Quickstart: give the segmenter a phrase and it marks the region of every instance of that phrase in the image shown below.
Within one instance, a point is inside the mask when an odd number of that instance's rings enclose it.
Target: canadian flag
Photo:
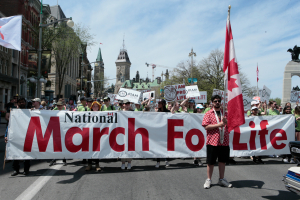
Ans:
[[[227,122],[228,132],[239,126],[245,123],[244,109],[242,91],[239,72],[235,54],[234,44],[232,34],[229,15],[228,14],[226,29],[225,40],[224,61],[223,70],[225,74],[225,82],[227,86],[228,97],[228,102],[227,107],[228,111],[227,118]]]
[[[257,72],[256,70],[257,74],[257,83],[259,80],[259,75],[258,64],[257,66]]]
[[[20,51],[21,51],[21,41],[22,21],[22,16],[20,15],[16,16],[8,17],[4,18],[0,18],[0,45],[5,47],[7,48],[14,49]]]

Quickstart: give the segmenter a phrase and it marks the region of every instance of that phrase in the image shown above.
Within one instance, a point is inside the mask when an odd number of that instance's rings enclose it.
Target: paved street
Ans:
[[[103,172],[97,173],[93,171],[89,172],[85,172],[85,167],[82,165],[80,160],[68,160],[68,166],[57,165],[49,168],[49,160],[37,160],[32,162],[29,176],[19,175],[16,177],[11,177],[12,169],[12,162],[6,163],[5,170],[1,170],[0,175],[0,189],[1,199],[27,199],[43,199],[47,200],[60,199],[128,199],[300,199],[300,197],[286,190],[282,181],[282,176],[292,164],[282,164],[281,159],[271,158],[265,159],[267,164],[261,165],[256,165],[251,163],[249,159],[238,158],[239,165],[231,165],[226,168],[226,177],[233,185],[233,189],[225,188],[216,185],[218,177],[214,172],[213,181],[213,187],[210,189],[203,189],[203,184],[206,177],[206,167],[193,167],[191,159],[184,160],[180,159],[172,160],[169,168],[161,167],[158,171],[154,166],[156,161],[150,160],[134,160],[132,170],[130,171],[121,171],[119,162],[110,159],[100,163]],[[1,137],[0,147],[1,165],[3,167],[3,160],[5,143]]]

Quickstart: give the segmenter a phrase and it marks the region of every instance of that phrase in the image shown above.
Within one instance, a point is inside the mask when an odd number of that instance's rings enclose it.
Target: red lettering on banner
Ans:
[[[44,137],[43,135],[41,127],[40,118],[38,117],[31,117],[26,135],[24,144],[24,148],[23,151],[26,152],[31,152],[34,135],[36,132],[36,136],[39,149],[40,152],[45,152],[47,148],[48,143],[50,139],[51,134],[53,131],[53,144],[54,152],[62,152],[61,137],[59,118],[60,117],[50,117],[50,118]]]
[[[266,138],[265,135],[268,135],[268,130],[266,129],[267,127],[265,126],[269,125],[267,120],[264,120],[260,122],[260,124],[261,130],[260,130],[258,135],[260,135],[260,138],[261,150],[267,150]]]
[[[188,131],[185,139],[187,147],[192,151],[196,152],[197,151],[201,150],[203,147],[205,143],[205,139],[203,134],[200,130],[196,129],[192,129]],[[194,145],[192,142],[192,138],[194,135],[198,136],[199,142],[198,140],[198,144]]]
[[[133,130],[135,129],[135,118],[128,118],[128,151],[135,151],[135,139],[137,134],[141,134],[142,138],[142,150],[145,151],[149,151],[149,134],[147,130],[148,129],[142,128],[138,128],[137,130]]]
[[[240,129],[241,128],[237,127],[234,129],[233,142],[233,150],[248,150],[247,143],[240,143],[240,136],[241,134]]]
[[[276,129],[272,131],[270,135],[270,139],[271,143],[274,148],[280,150],[278,149],[282,149],[287,145],[283,143],[282,143],[279,145],[278,146],[277,141],[286,140],[287,140],[287,136],[285,131],[282,129]],[[280,136],[276,136],[277,133],[279,133],[282,135]]]
[[[100,132],[100,128],[93,128],[93,151],[100,151],[100,145],[101,137],[104,135],[109,135],[109,129],[110,128],[107,127],[103,128]]]
[[[175,126],[183,126],[184,122],[184,120],[180,119],[168,119],[168,133],[167,146],[167,150],[170,151],[174,151],[175,149],[175,138],[183,138],[183,132],[175,132]]]
[[[125,150],[125,146],[124,144],[120,145],[117,143],[116,139],[118,134],[122,134],[125,135],[125,128],[121,127],[116,127],[118,128],[113,129],[109,137],[109,142],[111,147],[114,151],[121,152]]]
[[[255,141],[256,135],[256,130],[251,130],[250,139],[249,143],[250,145],[250,150],[256,150],[256,145]],[[250,128],[255,128],[255,123],[252,121],[250,121],[249,124]]]
[[[79,150],[85,151],[89,151],[89,128],[85,128],[81,129],[78,127],[72,127],[66,132],[65,139],[65,145],[68,151],[75,153],[76,152],[81,151]],[[79,145],[75,145],[73,142],[73,136],[76,134],[80,134],[82,137],[82,143]]]

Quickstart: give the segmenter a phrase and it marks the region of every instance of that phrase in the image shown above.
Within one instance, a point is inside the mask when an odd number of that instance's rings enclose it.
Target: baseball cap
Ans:
[[[81,97],[80,100],[81,101],[86,101],[86,98],[85,97]]]
[[[89,97],[89,98],[86,99],[87,102],[93,102],[93,99]]]
[[[204,109],[202,108],[204,108],[201,104],[197,104],[196,108]]]
[[[124,99],[123,102],[124,104],[129,103],[131,102],[127,99]]]
[[[256,106],[253,106],[251,109],[251,110],[258,109]]]
[[[56,105],[58,106],[62,106],[64,104],[60,101],[58,101]]]
[[[109,97],[105,97],[104,100],[109,100],[110,102],[110,98]]]
[[[192,99],[191,99],[187,102],[191,103],[195,103],[196,102]]]
[[[252,100],[251,105],[254,105],[259,104],[259,101],[253,101]]]
[[[123,100],[118,100],[118,103],[123,103]]]
[[[99,97],[97,100],[98,101],[100,101]]]
[[[40,102],[41,104],[41,99],[40,98],[36,98],[31,100],[33,102]]]

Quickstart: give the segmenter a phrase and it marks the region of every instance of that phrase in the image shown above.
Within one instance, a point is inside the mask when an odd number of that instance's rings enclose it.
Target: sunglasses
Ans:
[[[129,105],[131,103],[129,102],[127,103],[125,103],[125,105]]]
[[[216,103],[220,103],[222,101],[220,100],[215,100],[212,102]]]
[[[119,103],[120,106],[124,105],[122,104],[124,103]]]
[[[104,102],[108,102],[108,100],[104,100]]]

